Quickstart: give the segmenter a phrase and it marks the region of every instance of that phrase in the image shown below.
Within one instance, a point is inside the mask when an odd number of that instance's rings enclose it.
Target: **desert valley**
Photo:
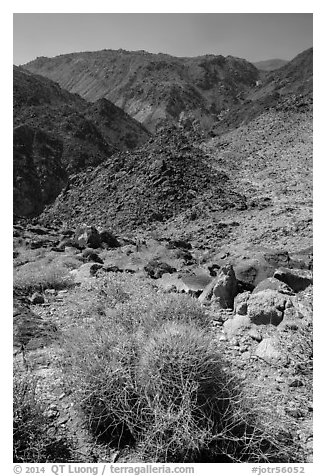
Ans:
[[[266,61],[255,64],[233,56],[211,55],[182,57],[138,51],[106,50],[41,57],[13,69],[14,117],[13,259],[14,265],[14,462],[209,462],[312,463],[312,293],[313,289],[312,208],[312,183],[313,51],[311,47],[288,61]]]

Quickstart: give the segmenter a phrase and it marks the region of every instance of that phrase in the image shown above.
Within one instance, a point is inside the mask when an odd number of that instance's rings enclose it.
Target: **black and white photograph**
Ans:
[[[96,474],[102,464],[153,469],[176,468],[174,472],[195,474],[196,463],[250,463],[258,476],[273,466],[297,472],[313,461],[313,15],[308,12],[266,13],[149,13],[13,13],[13,219],[13,366],[13,463],[17,473],[28,465],[50,463],[52,474],[68,474],[55,469],[64,463],[73,472]]]

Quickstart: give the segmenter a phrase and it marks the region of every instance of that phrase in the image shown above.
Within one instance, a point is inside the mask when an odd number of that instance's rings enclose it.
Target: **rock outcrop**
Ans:
[[[226,265],[219,270],[215,278],[211,282],[204,290],[199,297],[199,302],[203,303],[206,301],[214,301],[214,303],[219,305],[223,309],[229,308],[233,309],[234,299],[237,293],[237,282],[233,268],[231,265]]]

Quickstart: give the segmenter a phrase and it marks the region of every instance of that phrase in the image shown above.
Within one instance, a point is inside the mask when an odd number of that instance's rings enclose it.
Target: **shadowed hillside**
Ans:
[[[105,99],[90,105],[78,95],[70,94],[52,81],[25,71],[14,66],[14,210],[17,215],[34,215],[40,212],[45,204],[53,201],[62,188],[67,184],[68,175],[90,165],[97,165],[119,150],[125,150],[139,145],[148,139],[149,133],[138,123],[121,110]]]

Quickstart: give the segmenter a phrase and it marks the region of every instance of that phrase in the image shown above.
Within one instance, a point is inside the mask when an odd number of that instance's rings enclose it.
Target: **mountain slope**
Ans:
[[[234,106],[220,114],[219,119],[215,124],[213,128],[213,134],[220,135],[228,131],[235,129],[241,125],[249,122],[270,109],[281,110],[290,110],[294,112],[300,111],[304,112],[312,109],[313,95],[313,49],[310,48],[297,56],[281,68],[263,75],[255,87],[251,88],[242,104]]]
[[[193,220],[205,209],[215,211],[233,208],[240,209],[245,208],[245,198],[236,192],[226,174],[215,170],[206,163],[205,154],[194,144],[192,135],[174,126],[163,130],[142,147],[134,151],[117,154],[93,170],[77,174],[71,178],[69,187],[58,197],[55,203],[47,208],[42,215],[43,223],[64,222],[72,226],[81,222],[92,223],[112,227],[116,230],[131,230],[140,226],[167,221],[185,213]]]
[[[255,67],[259,70],[264,71],[272,71],[278,69],[288,63],[288,61],[287,60],[279,59],[272,59],[268,60],[265,60],[253,63]]]
[[[14,177],[14,214],[26,216],[34,215],[40,212],[45,204],[51,202],[68,182],[68,175],[90,165],[96,165],[104,161],[115,152],[140,145],[148,139],[149,133],[138,123],[108,101],[104,100],[90,105],[78,95],[71,94],[52,81],[25,71],[20,68],[14,67]]]
[[[105,50],[96,52],[73,53],[50,58],[41,57],[25,65],[24,68],[32,72],[40,74],[59,82],[62,87],[72,92],[76,92],[89,101],[95,101],[103,97],[109,99],[151,130],[166,119],[176,122],[181,116],[188,115],[197,118],[205,128],[212,123],[215,115],[222,110],[240,102],[242,97],[258,78],[259,72],[251,63],[239,58],[210,55],[191,58],[180,58],[162,54],[152,54],[142,51],[130,52],[122,50]]]

